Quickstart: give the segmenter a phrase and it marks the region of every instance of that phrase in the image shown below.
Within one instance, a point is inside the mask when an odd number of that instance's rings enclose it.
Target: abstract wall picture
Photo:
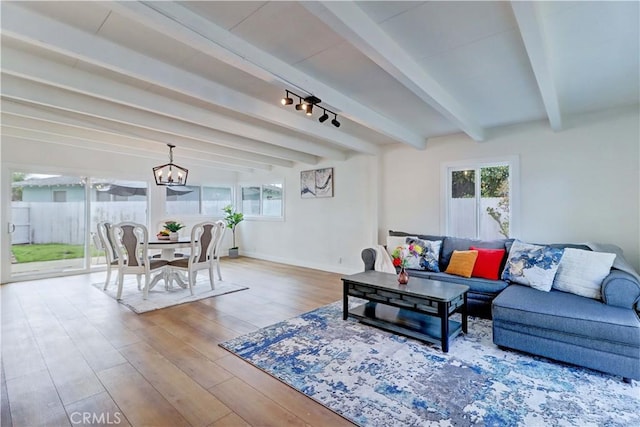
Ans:
[[[333,197],[333,168],[324,168],[315,170],[303,171],[301,173],[300,179],[301,191],[301,198],[310,198]]]

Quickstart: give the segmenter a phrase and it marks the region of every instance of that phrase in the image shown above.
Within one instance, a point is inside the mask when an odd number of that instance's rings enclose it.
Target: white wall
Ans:
[[[426,151],[418,151],[405,147],[392,147],[382,157],[381,220],[378,229],[379,241],[383,243],[388,229],[437,235],[445,230],[442,217],[441,168],[442,163],[473,159],[488,159],[507,156],[518,156],[520,173],[519,214],[515,237],[526,241],[546,243],[561,242],[602,242],[616,244],[622,248],[628,261],[638,269],[640,265],[640,173],[640,129],[638,109],[581,117],[565,130],[555,134],[546,122],[539,122],[507,127],[494,134],[485,142],[477,143],[462,134],[429,139]]]
[[[369,156],[356,156],[345,161],[326,161],[311,167],[304,165],[290,169],[277,167],[271,174],[239,175],[239,182],[245,184],[268,183],[270,179],[283,181],[285,190],[285,220],[256,220],[248,219],[239,225],[236,232],[241,253],[253,257],[342,273],[353,273],[362,270],[361,250],[375,243],[377,227],[377,195],[375,181],[377,174],[377,158]],[[300,198],[300,171],[317,168],[334,167],[334,198],[304,199]]]

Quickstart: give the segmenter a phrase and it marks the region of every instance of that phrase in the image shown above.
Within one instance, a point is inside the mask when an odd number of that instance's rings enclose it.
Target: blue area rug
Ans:
[[[640,385],[623,383],[621,378],[520,353],[500,350],[492,342],[491,321],[469,318],[469,334],[459,336],[452,341],[448,355],[442,353],[438,347],[397,336],[352,320],[342,321],[341,302],[337,302],[302,315],[226,342],[221,346],[355,423],[364,426],[437,425],[546,426],[550,425],[577,426],[640,426]]]

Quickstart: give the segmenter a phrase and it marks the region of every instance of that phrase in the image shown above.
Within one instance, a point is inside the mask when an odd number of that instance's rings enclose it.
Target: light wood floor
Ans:
[[[223,259],[222,270],[224,280],[250,286],[247,290],[140,315],[139,316],[90,285],[105,279],[104,273],[9,284],[0,287],[2,332],[1,426],[73,425],[194,426],[276,426],[293,425],[326,426],[353,425],[339,416],[219,347],[218,343],[341,299],[341,275],[245,258],[234,259]]]

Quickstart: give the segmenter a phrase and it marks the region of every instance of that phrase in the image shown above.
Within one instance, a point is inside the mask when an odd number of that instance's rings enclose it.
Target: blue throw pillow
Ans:
[[[502,279],[510,282],[528,286],[546,292],[550,291],[564,250],[560,248],[553,248],[549,246],[543,246],[530,244],[515,240],[511,246],[506,264],[502,274]]]

